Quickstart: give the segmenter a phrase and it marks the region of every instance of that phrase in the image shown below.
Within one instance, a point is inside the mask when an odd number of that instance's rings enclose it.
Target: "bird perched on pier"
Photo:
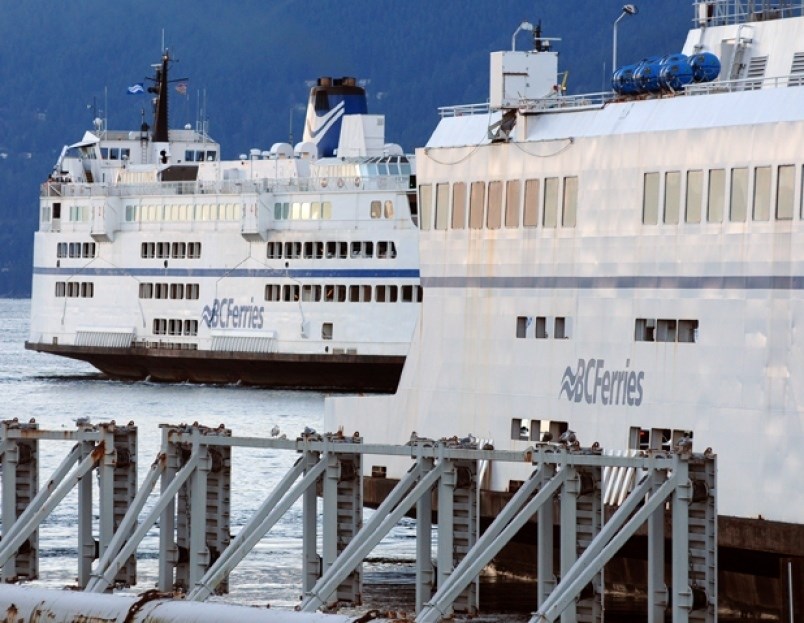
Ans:
[[[558,441],[562,444],[568,446],[578,443],[576,435],[574,431],[568,429],[560,436]]]
[[[684,436],[680,438],[675,445],[676,451],[680,453],[687,452],[691,452],[693,443],[692,438]]]
[[[271,430],[270,433],[271,437],[276,437],[280,434],[280,430],[278,426],[274,425]]]

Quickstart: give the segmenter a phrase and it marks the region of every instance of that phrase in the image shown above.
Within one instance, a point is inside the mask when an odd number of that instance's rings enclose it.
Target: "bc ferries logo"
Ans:
[[[605,359],[579,359],[575,371],[569,365],[563,374],[559,398],[563,393],[569,401],[579,403],[584,401],[589,404],[641,406],[643,398],[643,388],[642,383],[645,376],[644,371],[629,370],[630,359],[626,361],[626,369],[620,370],[605,370]]]
[[[264,322],[264,307],[251,304],[245,305],[237,305],[234,299],[228,298],[219,299],[215,298],[212,305],[205,305],[202,314],[202,321],[210,328],[255,329],[262,329]]]

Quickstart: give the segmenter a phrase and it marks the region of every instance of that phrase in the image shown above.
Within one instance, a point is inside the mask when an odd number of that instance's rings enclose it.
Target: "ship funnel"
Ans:
[[[316,86],[312,87],[307,110],[303,141],[316,144],[318,158],[333,156],[339,143],[342,119],[344,115],[352,115],[367,114],[367,102],[365,90],[356,84],[354,77],[335,78],[323,77],[318,79]]]

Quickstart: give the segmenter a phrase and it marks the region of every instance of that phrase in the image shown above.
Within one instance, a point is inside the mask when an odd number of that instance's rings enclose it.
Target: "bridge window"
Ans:
[[[707,203],[707,221],[714,223],[721,223],[723,219],[725,204],[725,189],[726,179],[725,170],[721,169],[717,169],[709,171],[708,205]]]
[[[789,220],[793,219],[794,209],[795,170],[793,165],[783,165],[778,168],[777,185],[776,218],[779,220]]]
[[[452,209],[452,214],[451,227],[454,229],[464,229],[466,226],[466,185],[463,181],[453,184]]]
[[[432,203],[433,199],[432,186],[428,184],[419,186],[419,199],[418,204],[420,207],[421,212],[420,225],[421,230],[430,230],[432,225],[431,221],[432,217]]]
[[[439,230],[445,230],[447,227],[449,216],[449,184],[444,183],[436,185],[435,225],[435,228]]]
[[[685,214],[685,222],[690,223],[700,223],[703,197],[703,170],[687,171],[687,180]]]
[[[754,185],[754,194],[753,217],[753,221],[768,221],[770,217],[771,187],[771,167],[766,166],[755,168]]]
[[[502,224],[502,193],[503,187],[501,181],[493,181],[489,183],[488,192],[488,201],[487,224],[488,229],[500,229]]]
[[[563,206],[562,219],[562,226],[567,227],[575,227],[577,218],[578,186],[578,177],[564,177],[564,184]]]
[[[471,185],[470,194],[469,217],[469,227],[472,229],[482,229],[483,225],[485,190],[485,182],[473,182]]]
[[[540,183],[540,179],[531,179],[525,181],[524,215],[524,219],[523,223],[524,227],[537,227],[539,220],[539,209]]]
[[[643,205],[643,223],[649,225],[656,225],[658,222],[660,179],[658,171],[644,174]]]
[[[747,217],[748,207],[748,168],[736,168],[731,171],[730,215],[730,221],[735,222],[745,222]]]
[[[664,223],[674,225],[679,223],[679,213],[681,190],[681,174],[677,171],[670,171],[665,174],[664,211]]]
[[[518,228],[520,221],[520,184],[519,180],[509,180],[506,187],[505,218],[505,228]]]
[[[559,178],[546,178],[544,189],[544,205],[543,226],[547,228],[557,228],[558,220],[559,182]]]

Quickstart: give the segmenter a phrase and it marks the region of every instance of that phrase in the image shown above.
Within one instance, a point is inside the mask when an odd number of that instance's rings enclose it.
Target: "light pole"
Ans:
[[[617,31],[619,22],[627,15],[634,15],[639,12],[635,4],[627,4],[623,6],[621,13],[615,21],[613,25],[613,40],[612,63],[612,74],[617,70]]]

